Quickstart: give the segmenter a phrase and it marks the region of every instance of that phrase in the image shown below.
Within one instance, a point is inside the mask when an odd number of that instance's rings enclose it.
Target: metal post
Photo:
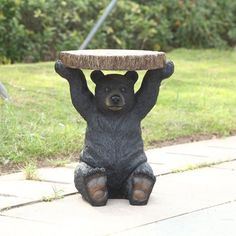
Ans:
[[[2,83],[0,81],[0,97],[5,100],[8,100],[9,98],[9,96],[6,89]]]
[[[81,45],[79,49],[81,50],[85,49],[93,38],[97,31],[105,20],[110,13],[114,7],[117,1],[118,0],[112,0],[108,6],[106,8],[103,14],[99,19],[91,30],[88,35],[84,41]]]

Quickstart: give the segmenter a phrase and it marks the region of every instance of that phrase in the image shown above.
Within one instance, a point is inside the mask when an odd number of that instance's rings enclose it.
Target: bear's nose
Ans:
[[[111,98],[111,99],[114,104],[118,104],[119,103],[121,98],[120,97],[119,95],[113,95]]]

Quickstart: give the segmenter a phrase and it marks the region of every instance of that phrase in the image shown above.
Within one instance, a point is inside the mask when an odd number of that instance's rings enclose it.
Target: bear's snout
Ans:
[[[125,105],[125,100],[123,96],[117,93],[113,94],[108,95],[105,101],[105,104],[108,109],[113,111],[117,111],[123,109]]]

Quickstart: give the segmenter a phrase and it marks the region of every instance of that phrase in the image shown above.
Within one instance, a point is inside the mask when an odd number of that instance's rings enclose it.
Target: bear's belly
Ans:
[[[128,177],[140,164],[144,163],[147,159],[143,149],[143,142],[141,138],[141,132],[136,129],[136,131],[132,130],[126,130],[126,132],[122,131],[122,130],[114,132],[97,132],[95,136],[93,131],[92,133],[87,132],[86,135],[85,145],[81,157],[81,161],[85,162],[89,165],[93,167],[101,167],[105,168],[108,178],[108,183],[112,186],[121,187],[122,184]]]

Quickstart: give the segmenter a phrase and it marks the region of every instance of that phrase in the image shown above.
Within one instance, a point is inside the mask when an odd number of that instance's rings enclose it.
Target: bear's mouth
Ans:
[[[124,107],[122,106],[109,106],[108,109],[114,111],[118,111],[122,109]]]

